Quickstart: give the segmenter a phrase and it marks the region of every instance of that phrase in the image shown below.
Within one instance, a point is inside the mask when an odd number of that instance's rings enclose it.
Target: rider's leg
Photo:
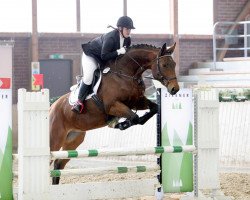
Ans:
[[[82,113],[84,106],[84,104],[83,103],[89,92],[89,90],[91,87],[91,85],[86,85],[83,81],[81,84],[79,93],[78,97],[78,101],[73,105],[72,110],[73,111],[77,113]]]
[[[82,64],[83,74],[83,80],[81,84],[79,93],[78,97],[78,101],[73,105],[72,110],[73,111],[77,113],[82,113],[84,106],[83,101],[84,103],[85,98],[86,98],[91,87],[91,84],[93,80],[93,76],[94,72],[98,66],[96,61],[92,57],[88,56],[83,53],[82,58]]]

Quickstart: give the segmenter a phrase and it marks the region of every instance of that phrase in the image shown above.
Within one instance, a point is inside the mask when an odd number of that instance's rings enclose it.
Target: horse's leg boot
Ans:
[[[114,128],[119,128],[120,130],[124,130],[134,125],[138,124],[139,120],[139,116],[137,115],[136,115],[131,119],[127,119],[123,122],[116,124]]]
[[[80,88],[79,94],[78,96],[78,100],[73,106],[71,110],[74,112],[79,113],[79,114],[82,113],[83,109],[84,109],[84,105],[83,102],[87,96],[91,87],[91,85],[86,85],[86,84],[82,82]]]

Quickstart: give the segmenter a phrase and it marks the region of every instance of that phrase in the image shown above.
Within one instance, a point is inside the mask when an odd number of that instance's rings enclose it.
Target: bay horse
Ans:
[[[159,106],[155,103],[150,101],[144,96],[145,86],[142,77],[143,72],[148,69],[151,69],[153,78],[161,82],[168,90],[171,95],[177,94],[179,87],[176,77],[175,70],[176,64],[171,55],[175,48],[175,44],[168,48],[165,43],[160,49],[150,45],[143,44],[131,46],[123,56],[119,57],[114,61],[111,61],[106,65],[110,67],[110,71],[103,75],[100,86],[97,92],[97,96],[103,101],[103,109],[99,108],[92,99],[86,100],[83,114],[77,114],[71,111],[71,106],[68,101],[69,93],[64,95],[51,105],[49,114],[50,148],[51,151],[66,150],[75,150],[84,140],[86,131],[106,126],[111,118],[125,118],[126,120],[117,124],[115,128],[122,130],[129,128],[130,126],[139,124],[142,125],[155,114],[156,114]],[[55,170],[64,168],[69,159],[56,159],[54,162],[54,168]],[[149,108],[149,112],[140,117],[131,110],[145,110]],[[53,177],[52,184],[59,184],[59,177]]]

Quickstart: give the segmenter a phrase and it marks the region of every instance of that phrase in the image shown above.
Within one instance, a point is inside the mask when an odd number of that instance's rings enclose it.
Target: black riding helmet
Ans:
[[[133,27],[133,22],[131,18],[127,16],[123,16],[119,18],[117,22],[117,27],[124,27],[128,29],[135,29],[134,25]]]

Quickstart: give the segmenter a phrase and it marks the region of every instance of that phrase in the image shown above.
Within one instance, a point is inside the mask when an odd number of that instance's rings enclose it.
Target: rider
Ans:
[[[82,56],[82,66],[84,77],[83,75],[83,80],[81,83],[80,89],[78,97],[78,101],[74,104],[71,110],[77,113],[82,113],[84,106],[83,102],[85,99],[90,89],[93,78],[94,71],[98,68],[98,65],[103,66],[110,60],[115,58],[120,55],[126,53],[126,47],[129,47],[131,43],[130,32],[131,34],[131,29],[135,29],[133,25],[133,22],[131,18],[127,16],[123,16],[118,19],[117,24],[117,28],[112,31],[102,35],[85,44],[82,44],[83,53]]]

